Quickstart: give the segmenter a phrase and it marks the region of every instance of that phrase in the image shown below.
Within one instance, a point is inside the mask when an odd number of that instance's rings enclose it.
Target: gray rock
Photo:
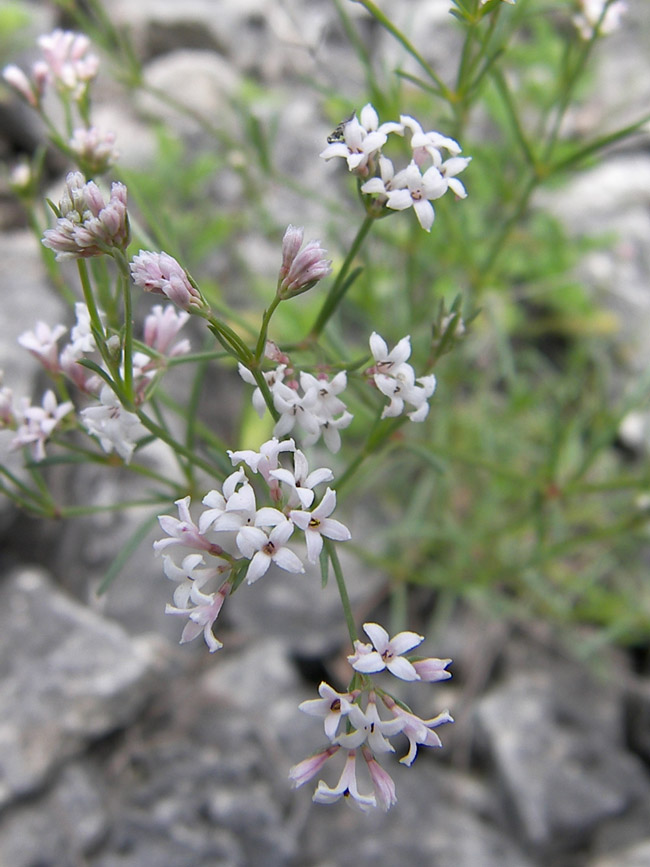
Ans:
[[[506,815],[511,815],[523,838],[541,850],[553,850],[583,840],[602,821],[621,814],[636,802],[650,795],[650,785],[637,758],[625,750],[622,741],[622,726],[610,712],[599,713],[599,706],[621,707],[602,683],[597,688],[584,671],[544,657],[545,669],[514,674],[479,701],[476,710],[478,732],[492,765],[497,788],[502,796]]]
[[[2,665],[0,671],[0,744],[0,805],[38,789],[52,771],[92,741],[131,722],[147,700],[155,681],[158,641],[150,639],[131,640],[118,625],[108,622],[62,594],[42,572],[26,569],[9,577],[0,588],[0,636]]]
[[[0,863],[14,867],[33,867],[37,864],[61,867],[73,867],[86,862],[85,857],[102,841],[107,829],[107,815],[99,789],[84,763],[74,762],[64,767],[51,789],[35,800],[16,805],[5,813],[0,821]]]
[[[650,864],[650,838],[642,842],[626,847],[611,854],[591,860],[587,863],[587,867],[648,867]]]

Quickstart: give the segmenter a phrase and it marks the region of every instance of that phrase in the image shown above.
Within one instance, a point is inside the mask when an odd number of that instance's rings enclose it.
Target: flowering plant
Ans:
[[[539,143],[523,127],[514,108],[516,94],[494,60],[516,42],[515,23],[526,3],[456,0],[451,3],[465,41],[455,86],[448,85],[400,30],[369,0],[358,2],[396,39],[418,70],[401,75],[417,89],[409,98],[433,114],[431,95],[446,106],[439,132],[416,118],[378,93],[365,100],[316,149],[333,179],[338,165],[346,167],[356,189],[357,231],[341,261],[297,225],[275,227],[277,278],[255,326],[209,284],[192,276],[183,256],[166,246],[161,227],[132,218],[128,171],[108,186],[103,176],[119,165],[115,134],[102,132],[93,124],[91,96],[100,63],[86,35],[58,29],[39,40],[42,56],[27,73],[13,63],[4,69],[4,81],[43,119],[50,138],[71,164],[46,228],[36,197],[38,163],[15,172],[12,182],[37,229],[51,273],[74,261],[79,285],[64,287],[77,317],[72,328],[40,321],[18,338],[53,380],[41,399],[15,398],[8,385],[0,388],[0,424],[12,434],[7,448],[25,452],[29,478],[3,467],[3,492],[37,516],[64,516],[76,507],[51,500],[42,471],[66,454],[107,466],[122,465],[152,485],[144,504],[156,510],[163,536],[154,543],[165,576],[175,585],[166,612],[181,621],[180,643],[202,638],[212,654],[224,647],[214,630],[223,608],[242,585],[253,585],[274,571],[302,574],[319,569],[324,582],[334,575],[349,636],[348,682],[338,689],[323,680],[318,697],[301,703],[303,713],[322,718],[327,745],[292,768],[289,776],[297,787],[314,778],[336,753],[344,756],[340,779],[333,787],[319,780],[313,800],[328,804],[343,797],[362,809],[393,806],[396,786],[376,757],[396,751],[390,739],[405,736],[409,748],[399,762],[410,767],[420,746],[441,747],[436,728],[453,720],[446,709],[428,720],[417,716],[400,695],[399,681],[428,684],[449,679],[449,659],[411,654],[425,637],[404,628],[392,637],[374,620],[362,625],[370,644],[360,638],[338,550],[358,546],[353,523],[340,506],[351,485],[376,458],[406,453],[423,460],[428,469],[417,483],[411,464],[402,473],[408,490],[399,504],[407,517],[386,535],[386,562],[395,570],[395,596],[442,555],[425,523],[411,523],[418,507],[428,513],[442,458],[453,457],[454,414],[447,412],[456,369],[466,377],[487,367],[480,356],[452,360],[471,334],[477,310],[474,300],[491,285],[510,278],[506,253],[536,188],[611,142],[632,134],[641,122],[567,150],[561,127],[568,106],[566,88],[553,106],[541,105],[544,133]],[[511,186],[518,194],[492,235],[472,225],[472,179],[485,153],[462,147],[474,107],[489,79],[502,103],[520,177]],[[225,441],[195,417],[205,369],[219,363],[249,395],[260,425],[250,425],[242,442]],[[568,40],[567,67],[558,78],[574,89],[596,40],[615,26],[621,5],[609,2],[596,15],[593,4],[583,4],[572,31],[561,30],[556,37]],[[394,238],[406,249],[403,300],[393,282],[389,291],[362,284],[363,256],[371,284]],[[433,258],[445,267],[441,281],[459,281],[470,299],[441,291],[437,312],[414,275],[420,265],[426,274]],[[198,369],[188,403],[178,408],[164,387],[167,375],[181,365]],[[176,474],[159,472],[147,449],[154,442],[165,445],[175,462]],[[288,312],[303,303],[312,324],[299,330]],[[486,549],[487,534],[473,547],[455,543],[448,558]],[[194,352],[187,334],[192,323],[210,342]],[[355,773],[360,756],[373,789],[363,794]],[[535,479],[535,493],[550,499],[555,479]],[[379,234],[386,250],[364,251],[371,229]],[[532,570],[546,540],[542,537],[524,566]],[[149,294],[157,296],[145,316],[137,316]],[[436,376],[433,368],[450,352],[449,366]],[[504,350],[502,377],[512,376]],[[521,469],[512,482],[517,489],[527,474]],[[51,99],[59,100],[63,117],[51,110]],[[344,25],[354,28],[346,10],[339,9]],[[534,506],[530,523],[544,524]],[[388,689],[380,682],[389,675],[397,679]],[[511,382],[513,401],[523,397]],[[249,449],[252,431],[263,431]]]

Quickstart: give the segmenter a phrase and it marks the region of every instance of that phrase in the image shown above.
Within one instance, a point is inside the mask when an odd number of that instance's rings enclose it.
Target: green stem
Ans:
[[[352,645],[358,638],[350,601],[343,573],[335,546],[330,540],[324,538],[324,543],[334,572],[342,604],[345,619]]]
[[[263,357],[266,344],[269,324],[274,312],[282,300],[277,293],[267,311],[265,310],[255,352],[255,360],[258,364]]]
[[[367,214],[356,235],[345,259],[338,273],[334,283],[330,289],[317,318],[310,332],[309,338],[315,342],[334,312],[338,304],[340,291],[351,265],[376,218],[373,214]]]
[[[431,79],[434,81],[446,99],[450,102],[452,94],[449,89],[439,77],[431,66],[415,48],[409,40],[371,0],[355,0],[361,5],[394,37],[417,62]]]
[[[136,408],[136,414],[144,426],[153,434],[171,447],[175,454],[184,456],[194,465],[202,469],[212,477],[222,480],[220,475],[216,472],[215,467],[196,455],[192,450],[187,448],[170,436],[165,429],[161,427],[151,419],[140,409]]]

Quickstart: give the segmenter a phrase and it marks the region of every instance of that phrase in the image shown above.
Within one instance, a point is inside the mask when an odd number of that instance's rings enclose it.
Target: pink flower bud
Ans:
[[[14,64],[10,64],[4,68],[2,75],[4,80],[8,84],[33,107],[36,108],[38,104],[37,94],[34,87],[25,74],[19,67]]]
[[[278,291],[281,298],[285,299],[302,293],[310,289],[318,282],[331,273],[331,262],[325,259],[326,252],[320,245],[320,241],[311,241],[300,251],[304,231],[289,225],[283,240],[283,259],[279,276],[281,280]]]
[[[133,259],[130,267],[134,284],[145,291],[157,294],[164,295],[180,307],[189,312],[197,308],[205,307],[205,303],[199,291],[192,285],[186,272],[174,258],[163,252],[157,253],[146,251],[142,251]]]

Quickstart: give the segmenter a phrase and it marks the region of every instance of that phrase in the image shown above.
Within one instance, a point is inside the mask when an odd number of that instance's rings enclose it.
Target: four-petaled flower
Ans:
[[[377,623],[364,623],[363,628],[373,645],[365,644],[359,641],[355,641],[355,653],[347,658],[355,670],[364,673],[375,673],[387,669],[394,675],[404,680],[411,681],[420,680],[420,676],[412,664],[401,655],[418,646],[425,637],[413,632],[406,631],[399,633],[390,639],[387,631]]]

